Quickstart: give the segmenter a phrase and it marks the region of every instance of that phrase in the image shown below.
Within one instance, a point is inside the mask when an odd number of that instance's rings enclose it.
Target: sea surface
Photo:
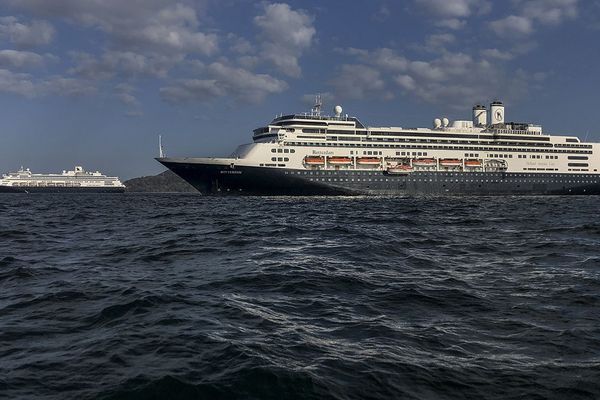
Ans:
[[[46,195],[0,194],[0,399],[583,399],[600,399],[600,197],[420,197],[210,198],[192,194],[136,195]]]

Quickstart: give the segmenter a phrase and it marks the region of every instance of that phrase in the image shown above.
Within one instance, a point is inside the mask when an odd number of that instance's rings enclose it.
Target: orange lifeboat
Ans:
[[[413,168],[409,165],[395,165],[397,166],[389,167],[387,170],[388,174],[392,174],[396,175],[401,174],[405,174],[409,173],[413,171]]]
[[[352,159],[349,157],[330,157],[329,156],[328,161],[330,164],[339,165],[347,165],[352,163]]]
[[[361,157],[357,158],[357,164],[368,165],[378,165],[381,163],[381,159],[376,157]]]
[[[475,168],[480,167],[482,166],[482,162],[480,160],[472,159],[470,160],[465,160],[465,166],[468,167]]]
[[[435,166],[436,162],[437,161],[433,158],[415,158],[412,163],[414,167],[415,166]]]
[[[462,160],[458,159],[440,159],[440,165],[446,167],[455,167],[462,166]]]
[[[323,165],[325,162],[324,157],[320,156],[306,156],[304,159],[304,163],[308,165]]]

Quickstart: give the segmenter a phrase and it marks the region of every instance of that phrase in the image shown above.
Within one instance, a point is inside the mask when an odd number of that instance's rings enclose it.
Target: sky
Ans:
[[[311,0],[282,2],[225,0],[0,0],[0,172],[5,173],[26,166],[37,172],[54,172],[80,165],[125,179],[162,172],[163,168],[153,158],[158,154],[157,137],[162,135],[167,156],[227,156],[240,144],[251,142],[252,129],[268,124],[277,114],[309,111],[316,93],[321,93],[327,113],[337,104],[369,126],[430,126],[432,118],[470,119],[473,104],[504,100],[507,120],[542,124],[546,133],[574,135],[600,142],[600,0]]]

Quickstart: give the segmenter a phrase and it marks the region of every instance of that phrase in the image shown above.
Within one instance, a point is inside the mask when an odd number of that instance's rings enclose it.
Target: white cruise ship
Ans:
[[[205,194],[215,195],[334,195],[387,194],[457,194],[514,195],[600,194],[600,143],[583,143],[578,137],[544,134],[541,125],[505,121],[505,106],[499,101],[492,102],[489,109],[481,105],[474,106],[471,120],[450,121],[446,118],[435,118],[431,128],[373,127],[363,125],[357,118],[344,115],[340,106],[335,107],[333,116],[321,116],[321,103],[319,97],[311,112],[278,116],[270,124],[253,130],[253,142],[241,146],[228,158],[170,158],[162,156],[156,159]]]
[[[0,181],[0,192],[9,192],[32,193],[42,192],[49,193],[81,192],[98,193],[119,193],[124,192],[125,187],[121,182],[118,177],[108,177],[98,172],[90,172],[86,171],[80,166],[76,166],[74,170],[68,171],[63,171],[59,174],[34,174],[28,169],[21,168],[19,171],[3,175]]]

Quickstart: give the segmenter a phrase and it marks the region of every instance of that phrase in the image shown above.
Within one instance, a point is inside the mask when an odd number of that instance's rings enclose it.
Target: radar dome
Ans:
[[[343,110],[343,109],[340,105],[336,105],[334,108],[335,115],[338,117],[342,114]]]
[[[447,117],[446,119],[445,116],[442,120],[442,123],[444,127],[447,127],[449,125],[449,121]]]
[[[433,121],[433,124],[436,129],[441,127],[442,122],[439,118],[435,118]]]

